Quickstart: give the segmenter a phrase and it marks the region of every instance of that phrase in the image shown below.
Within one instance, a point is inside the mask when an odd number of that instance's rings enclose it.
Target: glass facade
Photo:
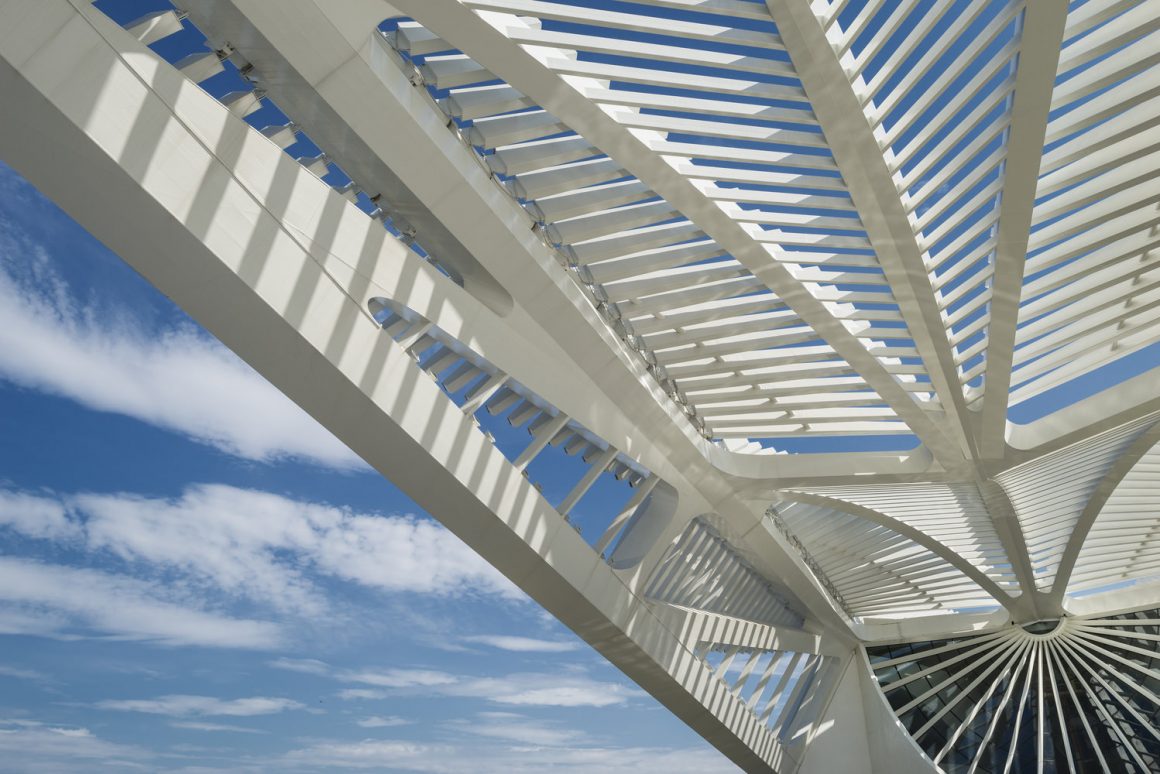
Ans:
[[[1101,618],[1067,618],[1022,626],[1010,625],[993,631],[950,639],[867,647],[867,657],[880,687],[901,722],[927,756],[947,772],[1153,772],[1160,768],[1160,609],[1148,609]]]

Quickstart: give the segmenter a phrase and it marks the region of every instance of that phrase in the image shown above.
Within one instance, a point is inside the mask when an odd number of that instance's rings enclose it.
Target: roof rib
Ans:
[[[979,451],[984,459],[1001,459],[1006,451],[1005,430],[1024,271],[1049,113],[1068,9],[1067,0],[1039,0],[1028,3],[1023,20],[1021,41],[998,222],[986,349],[986,365],[979,437]]]
[[[919,238],[908,214],[885,152],[864,112],[862,102],[839,57],[842,50],[833,47],[820,20],[807,0],[767,0],[767,4],[817,117],[899,306],[953,432],[965,454],[974,447],[967,407],[959,382],[958,369],[943,319],[935,297]],[[858,85],[862,85],[862,76],[855,74]]]
[[[1111,467],[1107,470],[1078,518],[1060,558],[1051,589],[1051,595],[1062,603],[1075,574],[1080,575],[1091,585],[1127,578],[1128,568],[1124,568],[1124,557],[1130,550],[1135,556],[1151,554],[1150,536],[1155,527],[1153,504],[1157,491],[1149,475],[1153,470],[1145,469],[1141,475],[1142,483],[1129,493],[1130,498],[1124,513],[1108,515],[1113,539],[1091,540],[1095,525],[1111,499],[1119,492],[1121,484],[1144,458],[1154,454],[1160,439],[1160,423],[1156,423],[1135,439],[1130,446],[1123,450]],[[1086,551],[1092,568],[1078,561]],[[1125,523],[1138,528],[1134,531],[1123,528]],[[1131,538],[1139,538],[1142,533],[1146,538],[1138,542]],[[1138,529],[1142,522],[1146,529]]]
[[[649,187],[742,264],[785,303],[871,386],[945,467],[960,466],[964,458],[958,444],[942,432],[939,413],[924,408],[865,343],[783,263],[802,259],[786,257],[776,242],[777,232],[764,232],[769,242],[757,237],[661,156],[662,149],[652,147],[574,88],[570,83],[489,23],[503,24],[505,17],[482,17],[461,3],[448,0],[402,1],[394,4],[435,33],[554,116]],[[760,367],[738,364],[737,369]]]

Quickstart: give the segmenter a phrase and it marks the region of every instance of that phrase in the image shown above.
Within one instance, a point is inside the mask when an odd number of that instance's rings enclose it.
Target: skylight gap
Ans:
[[[738,0],[739,4],[752,6],[750,16],[740,13],[723,14],[669,6],[661,6],[632,2],[628,0],[552,0],[559,4],[572,6],[582,10],[597,9],[655,18],[659,21],[681,21],[751,30],[777,35],[777,29],[769,17],[763,0]]]
[[[600,38],[629,41],[664,46],[730,54],[762,60],[790,64],[788,54],[779,47],[773,47],[773,37],[767,38],[767,44],[761,32],[736,27],[744,38],[753,38],[752,42],[734,43],[726,41],[702,39],[667,31],[660,25],[656,31],[639,30],[585,23],[543,18],[538,21],[542,30],[549,32],[557,32],[589,38]],[[578,44],[582,50],[584,46],[596,44]]]
[[[783,93],[769,89],[769,94],[760,93],[753,94],[742,91],[733,91],[707,94],[705,89],[695,89],[673,85],[663,85],[622,80],[611,80],[609,86],[610,90],[644,94],[660,95],[715,102],[725,105],[754,106],[776,108],[810,113],[809,120],[813,121],[811,105],[807,101],[793,98],[800,96],[798,90],[787,87]]]

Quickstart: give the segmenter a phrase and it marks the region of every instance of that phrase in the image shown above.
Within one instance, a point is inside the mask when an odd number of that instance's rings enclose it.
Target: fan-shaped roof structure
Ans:
[[[92,212],[91,192],[119,184],[127,206],[180,237],[185,263],[170,267],[129,237],[105,236],[132,263],[447,525],[743,767],[792,771],[1152,770],[1158,741],[1154,623],[1160,561],[1160,5],[1149,0],[355,0],[196,0],[116,24],[82,3],[52,0],[0,35],[12,96],[54,130],[40,136],[76,149],[69,176],[14,128],[0,149],[96,233],[109,230],[117,201]],[[579,460],[575,482],[556,493],[536,473],[547,460]],[[66,88],[52,74],[84,54],[94,69]],[[43,67],[31,42],[76,38]],[[389,436],[410,456],[381,448]]]

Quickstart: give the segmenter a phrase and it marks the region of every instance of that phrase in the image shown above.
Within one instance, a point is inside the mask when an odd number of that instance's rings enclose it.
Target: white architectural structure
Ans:
[[[478,552],[745,770],[789,772],[1160,771],[1160,386],[1160,4],[1154,0],[271,0],[191,0],[137,20],[111,19],[85,0],[0,0],[0,156]],[[586,463],[569,492],[541,492],[534,463],[572,454]],[[514,449],[497,430],[499,418],[528,432]],[[322,151],[293,159],[304,135]]]

